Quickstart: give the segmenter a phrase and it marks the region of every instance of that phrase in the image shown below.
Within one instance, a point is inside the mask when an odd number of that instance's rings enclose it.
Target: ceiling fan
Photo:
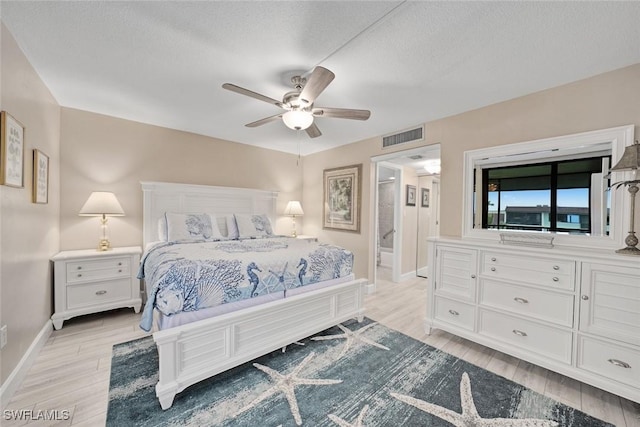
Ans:
[[[314,107],[314,102],[335,77],[334,73],[324,67],[316,66],[308,79],[300,76],[290,78],[295,90],[285,93],[281,101],[257,93],[230,83],[223,83],[222,88],[272,104],[286,111],[282,113],[246,124],[247,127],[257,127],[281,119],[288,128],[296,130],[305,130],[311,139],[318,137],[322,134],[314,121],[314,117],[339,118],[357,120],[367,120],[370,116],[370,111],[365,110],[334,108]]]

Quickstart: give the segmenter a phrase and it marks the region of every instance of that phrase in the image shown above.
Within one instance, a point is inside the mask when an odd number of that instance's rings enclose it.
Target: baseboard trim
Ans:
[[[4,410],[13,396],[15,392],[20,386],[26,375],[36,359],[40,351],[47,341],[53,330],[53,325],[51,320],[47,320],[43,327],[35,338],[18,364],[0,388],[0,407]]]
[[[401,275],[400,278],[400,282],[401,282],[412,279],[416,277],[417,277],[416,272],[415,270],[408,272]]]

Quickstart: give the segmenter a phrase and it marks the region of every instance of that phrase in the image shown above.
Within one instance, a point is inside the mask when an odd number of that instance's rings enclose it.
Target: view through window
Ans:
[[[609,191],[603,192],[601,188],[607,188],[608,184],[604,175],[608,170],[610,156],[596,157],[513,166],[488,168],[482,170],[482,226],[486,229],[547,231],[576,234],[592,234],[592,218],[605,218],[603,234],[608,235],[609,213],[610,202]]]

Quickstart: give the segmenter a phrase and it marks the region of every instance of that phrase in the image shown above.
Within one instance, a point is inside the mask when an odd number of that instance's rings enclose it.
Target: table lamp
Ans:
[[[111,192],[92,192],[80,211],[78,216],[101,216],[102,237],[101,237],[98,248],[99,251],[106,251],[110,249],[110,243],[108,239],[107,220],[107,216],[124,216],[124,212],[115,195]]]
[[[285,209],[284,214],[292,217],[293,227],[292,233],[292,237],[297,237],[295,222],[295,217],[304,215],[303,210],[299,201],[289,201]]]
[[[616,250],[616,253],[631,255],[640,255],[640,249],[637,248],[638,240],[634,230],[635,202],[636,193],[639,191],[638,185],[640,181],[637,176],[637,170],[640,169],[640,145],[637,139],[634,144],[627,146],[621,158],[616,165],[611,168],[611,171],[633,171],[632,180],[622,181],[612,184],[612,187],[628,186],[628,190],[630,194],[631,201],[630,223],[628,235],[625,239],[626,248]]]

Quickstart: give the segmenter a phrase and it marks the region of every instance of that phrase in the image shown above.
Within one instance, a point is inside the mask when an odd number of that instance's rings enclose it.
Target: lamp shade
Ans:
[[[640,169],[640,145],[637,140],[635,143],[629,146],[625,147],[625,150],[622,156],[616,165],[611,168],[612,171],[619,171]]]
[[[303,130],[308,128],[313,122],[313,115],[309,112],[297,110],[292,110],[283,114],[282,118],[285,125],[291,129],[298,130]]]
[[[88,199],[80,210],[79,215],[82,216],[100,216],[104,215],[111,216],[124,216],[124,212],[115,195],[110,192],[92,192]]]
[[[302,210],[301,203],[298,201],[289,201],[285,209],[284,213],[285,215],[294,216],[300,216],[304,215],[303,208]]]

